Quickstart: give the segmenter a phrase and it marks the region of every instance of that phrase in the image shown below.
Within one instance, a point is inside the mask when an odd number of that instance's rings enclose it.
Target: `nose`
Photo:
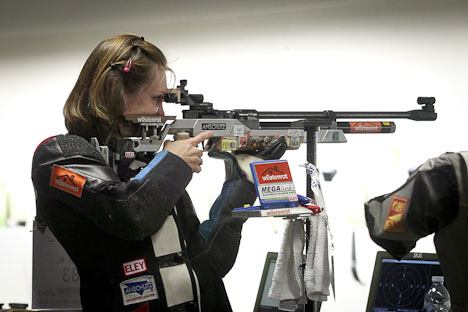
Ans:
[[[163,105],[162,103],[158,103],[157,107],[156,108],[156,114],[159,116],[165,116],[164,109],[163,110]]]

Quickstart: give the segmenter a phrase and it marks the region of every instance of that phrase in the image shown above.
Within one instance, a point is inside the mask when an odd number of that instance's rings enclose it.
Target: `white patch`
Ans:
[[[193,294],[193,290],[190,275],[186,264],[181,264],[179,265],[166,267],[160,269],[160,272],[166,295],[167,306],[170,307],[186,302],[193,301],[194,297]]]
[[[234,125],[234,131],[233,129],[234,135],[235,136],[244,136],[245,134],[244,126],[242,125]]]
[[[155,256],[159,257],[174,253],[179,253],[182,251],[177,226],[173,216],[169,215],[162,226],[157,233],[153,234],[151,237],[153,247]]]
[[[154,277],[150,275],[146,275],[121,282],[120,285],[124,305],[128,305],[152,300],[159,298],[157,292],[156,285]]]

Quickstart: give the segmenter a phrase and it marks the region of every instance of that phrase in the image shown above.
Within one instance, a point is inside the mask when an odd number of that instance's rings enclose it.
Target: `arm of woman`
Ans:
[[[95,148],[84,139],[77,136],[68,135],[55,137],[41,144],[36,151],[33,159],[32,176],[39,211],[50,202],[61,202],[63,209],[73,209],[95,224],[100,229],[112,236],[128,240],[141,240],[157,232],[184,192],[192,176],[192,171],[185,161],[171,153],[166,151],[157,154],[147,167],[134,178],[128,182],[122,182],[105,162]]]

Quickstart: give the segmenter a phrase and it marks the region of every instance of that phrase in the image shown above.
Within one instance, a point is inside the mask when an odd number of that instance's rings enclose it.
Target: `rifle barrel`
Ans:
[[[370,119],[374,118],[379,119],[401,119],[424,120],[435,120],[437,115],[435,112],[420,110],[412,110],[414,111],[400,112],[370,111],[342,112],[326,111],[320,112],[300,111],[292,112],[270,111],[258,112],[258,118],[263,119],[298,119],[325,120],[348,119]]]
[[[258,116],[261,120],[262,118],[267,119],[320,119],[337,118],[341,119],[364,118],[409,118],[410,115],[409,112],[326,112],[328,111],[320,112],[314,112],[302,111],[292,112],[270,111],[264,112],[258,112]]]

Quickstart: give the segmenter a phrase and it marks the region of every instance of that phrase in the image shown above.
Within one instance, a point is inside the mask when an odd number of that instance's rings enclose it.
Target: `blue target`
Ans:
[[[424,295],[427,287],[430,283],[430,275],[426,267],[413,266],[403,263],[396,265],[387,265],[383,264],[378,286],[375,307],[388,307],[400,309],[418,307],[418,306],[422,307]]]

